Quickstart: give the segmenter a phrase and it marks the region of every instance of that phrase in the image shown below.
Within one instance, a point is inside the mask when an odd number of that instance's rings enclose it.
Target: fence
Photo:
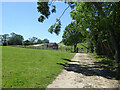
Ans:
[[[74,52],[74,48],[69,47],[65,47],[56,49],[44,48],[38,46],[38,47],[33,46],[29,46],[17,45],[13,45],[11,46],[18,47],[31,49],[35,49],[48,50],[57,50],[70,52]],[[86,52],[89,52],[89,49],[85,47],[86,48],[82,48],[78,47],[78,53],[84,52],[88,53]]]

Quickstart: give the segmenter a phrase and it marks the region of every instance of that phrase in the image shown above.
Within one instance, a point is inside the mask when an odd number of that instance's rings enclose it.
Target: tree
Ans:
[[[11,45],[22,45],[24,39],[22,35],[14,34],[16,33],[11,33],[11,35],[10,33],[11,37],[9,37],[8,44]]]
[[[23,45],[26,45],[24,46],[29,45],[30,45],[30,41],[29,40],[25,40],[23,43]]]
[[[9,34],[5,34],[0,36],[1,38],[1,40],[3,44],[3,46],[7,46],[8,44],[8,42]]]
[[[33,38],[29,38],[29,40],[31,43],[32,44],[36,44],[38,39],[37,37],[31,37]]]
[[[43,41],[40,39],[38,39],[37,44],[41,44]]]
[[[88,3],[82,2],[84,3],[76,3],[76,10],[73,10],[71,13],[71,17],[81,25],[85,28],[89,28],[90,32],[90,41],[91,39],[93,46],[94,44],[94,48],[98,54],[103,53],[107,56],[109,57],[114,56],[112,57],[113,59],[115,55],[116,62],[118,67],[118,71],[117,75],[120,75],[120,43],[120,37],[119,39],[120,31],[120,20],[118,19],[120,15],[120,6],[119,8],[120,3],[114,2],[102,2],[104,3],[94,2]]]
[[[49,43],[49,40],[48,39],[44,39],[43,42],[44,43]]]
[[[39,11],[41,15],[40,16],[38,19],[39,22],[43,22],[46,18],[47,20],[51,14],[52,13],[56,13],[56,4],[55,6],[54,2],[49,2],[50,1],[48,0],[48,2],[40,2],[42,1],[38,0],[37,4],[38,6],[37,7],[38,13]],[[53,33],[53,32],[58,35],[59,35],[59,34],[61,27],[61,21],[60,20],[63,15],[68,8],[70,7],[72,10],[75,6],[74,2],[69,2],[65,1],[66,4],[67,2],[68,6],[63,12],[60,17],[56,19],[56,21],[54,25],[50,25],[52,26],[47,30],[51,33]]]
[[[62,37],[63,38],[62,41],[65,45],[70,45],[70,46],[74,45],[74,52],[76,52],[76,49],[77,45],[79,42],[84,40],[84,37],[80,31],[80,27],[78,26],[77,25],[75,22],[71,22],[71,24],[69,24],[69,25],[65,27],[65,29],[64,33]]]

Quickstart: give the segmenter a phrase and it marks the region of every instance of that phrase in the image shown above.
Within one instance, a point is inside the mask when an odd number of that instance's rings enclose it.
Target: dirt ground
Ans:
[[[113,79],[112,78],[109,73],[105,73],[107,72],[103,69],[104,68],[98,65],[96,60],[89,55],[85,53],[77,53],[71,60],[65,59],[66,60],[70,61],[65,67],[62,71],[51,84],[48,85],[47,88],[118,88],[118,81]],[[60,65],[62,65],[61,63]]]

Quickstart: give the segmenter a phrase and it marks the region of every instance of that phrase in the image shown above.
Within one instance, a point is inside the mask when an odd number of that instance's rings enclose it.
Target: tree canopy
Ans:
[[[38,38],[33,36],[34,37],[29,38],[29,40],[24,40],[24,37],[21,35],[17,34],[13,32],[9,34],[6,34],[0,35],[0,41],[1,43],[0,44],[4,45],[2,46],[13,45],[29,45],[38,44],[45,43],[49,43],[49,40],[48,39],[44,39],[42,40]]]
[[[44,39],[43,42],[44,43],[49,43],[49,40],[48,39]]]
[[[49,17],[52,13],[56,13],[57,12],[56,9],[56,4],[55,6],[54,2],[42,2],[39,0],[38,0],[37,4],[38,6],[37,7],[38,13],[39,11],[41,15],[40,16],[38,19],[39,22],[43,22],[44,20],[49,18]],[[63,15],[68,8],[70,7],[72,10],[75,6],[74,2],[66,2],[68,1],[65,2],[68,6],[63,12],[59,18],[57,18],[55,23],[53,23],[55,24],[51,26],[48,30],[50,33],[54,33],[53,32],[58,35],[59,35],[59,33],[61,29],[61,21],[60,20]]]
[[[9,37],[8,44],[11,45],[22,45],[24,39],[22,35],[14,34],[16,33],[11,33],[11,37]]]
[[[85,34],[82,36],[86,36],[88,44],[89,44],[89,48],[98,54],[102,54],[110,58],[115,59],[116,59],[117,67],[118,65],[118,70],[119,74],[116,75],[120,75],[120,42],[120,37],[119,39],[120,31],[120,18],[119,20],[120,14],[120,3],[118,2],[77,2],[73,3],[74,2],[68,4],[76,7],[74,11],[73,9],[70,14],[72,18],[81,29],[79,29],[82,34]],[[52,25],[49,30],[51,33],[54,32],[56,33],[55,30],[56,25]],[[67,32],[70,30],[65,29],[65,31],[63,37],[64,42],[65,42],[64,37],[65,39],[65,36],[71,38],[69,35],[67,36]],[[86,33],[86,31],[87,29],[89,33]],[[59,17],[57,21],[61,21],[59,19]],[[67,44],[68,44],[68,42],[64,43]],[[40,14],[44,15],[43,13]],[[60,31],[60,27],[59,30],[57,31]],[[68,27],[69,26],[65,27],[68,28]],[[74,31],[76,31],[75,29]],[[75,39],[75,36],[74,37]]]
[[[65,45],[70,45],[70,46],[74,45],[74,52],[76,52],[77,43],[79,43],[79,42],[84,40],[84,38],[83,34],[82,34],[80,29],[82,29],[74,22],[70,22],[72,23],[67,26],[66,27],[62,37],[63,38],[62,41]]]

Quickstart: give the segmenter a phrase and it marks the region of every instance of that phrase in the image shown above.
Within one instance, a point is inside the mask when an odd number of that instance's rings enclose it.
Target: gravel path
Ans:
[[[103,70],[103,67],[99,66],[94,58],[93,58],[89,55],[85,53],[77,53],[65,67],[62,71],[51,84],[48,85],[47,88],[117,88],[118,86],[118,81],[116,80],[111,79],[111,78],[108,73],[105,73],[107,72]]]

